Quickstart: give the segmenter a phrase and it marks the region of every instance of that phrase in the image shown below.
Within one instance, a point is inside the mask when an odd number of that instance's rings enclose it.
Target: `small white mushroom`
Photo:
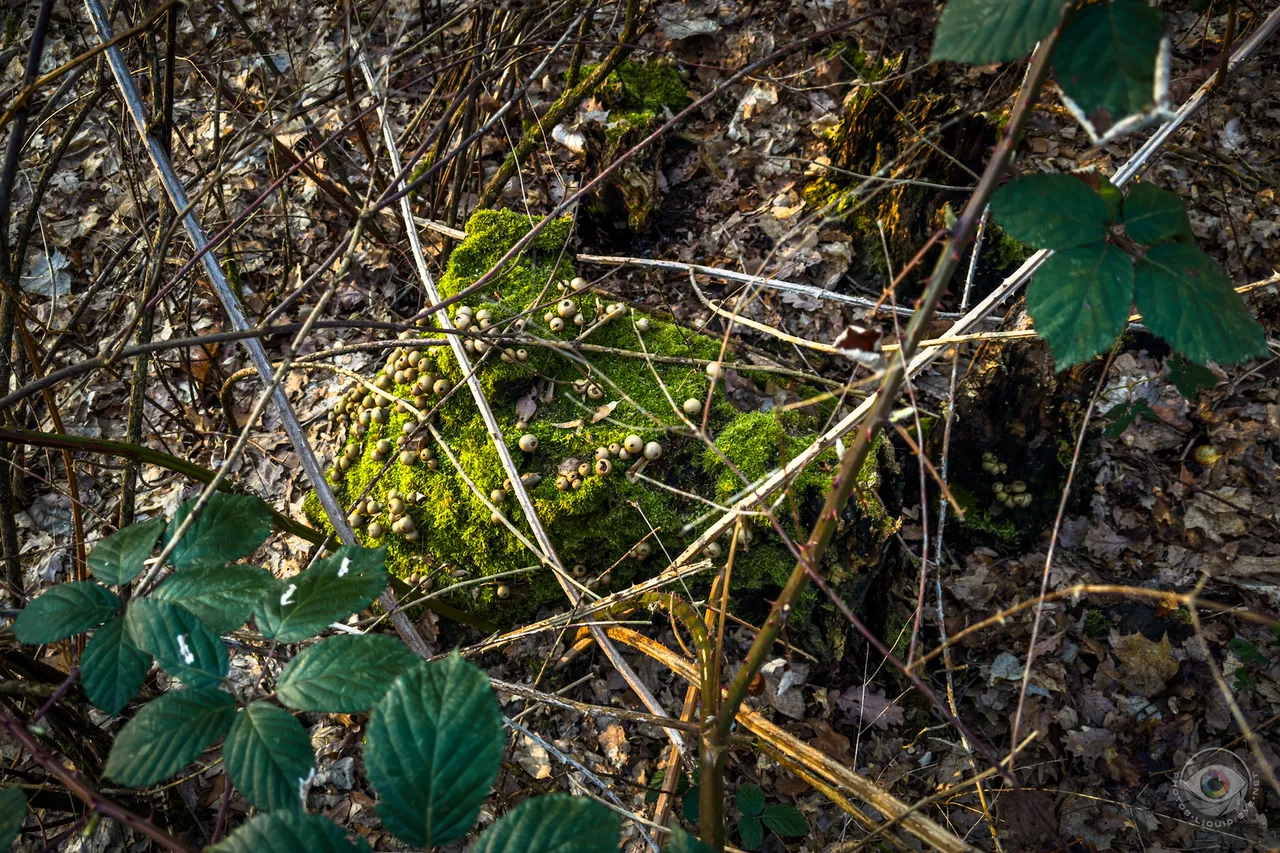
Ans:
[[[381,523],[375,521],[369,524],[367,530],[369,536],[374,539],[382,538],[385,533],[385,529]]]
[[[691,417],[701,413],[703,406],[702,401],[694,398],[689,398],[684,401],[682,408],[685,414]]]
[[[598,460],[606,460],[611,456],[609,449],[606,447],[598,447],[595,452],[595,458]]]
[[[636,321],[636,327],[637,331],[644,333],[648,332],[651,327],[650,319],[642,317]]]
[[[501,489],[492,489],[489,497],[492,503],[496,504],[500,504],[505,501],[507,492]]]
[[[604,392],[602,388],[596,383],[591,383],[587,386],[586,395],[591,401],[597,401],[603,398]]]
[[[721,547],[718,543],[713,541],[707,544],[704,551],[708,557],[714,559],[719,557],[722,551]]]
[[[433,392],[438,396],[443,396],[451,390],[452,386],[448,380],[443,378],[435,381],[432,387]]]
[[[518,349],[515,353],[515,357],[517,361],[522,363],[527,361],[528,357],[528,352],[524,349]]]
[[[496,596],[500,599],[505,599],[509,597],[511,593],[509,586],[505,585],[499,585],[496,590]]]
[[[564,299],[557,304],[556,311],[559,317],[567,319],[572,318],[577,312],[577,305],[570,299]]]
[[[608,476],[612,470],[612,464],[610,459],[606,458],[597,459],[595,465],[595,470],[598,476]]]
[[[580,292],[586,289],[590,285],[585,278],[579,276],[572,279],[569,284],[571,289],[576,292]]]
[[[650,441],[644,447],[644,457],[650,461],[658,459],[662,455],[663,449],[661,444],[655,441]]]
[[[399,460],[402,465],[410,466],[416,464],[418,457],[416,452],[407,449],[400,452]]]
[[[552,317],[548,324],[552,332],[559,332],[563,331],[565,324],[563,319],[559,317]]]
[[[717,362],[710,362],[704,368],[706,375],[713,380],[717,380],[720,378],[722,371],[721,363]]]
[[[527,453],[531,453],[537,450],[539,442],[537,436],[530,433],[526,433],[519,438],[518,445],[520,450]]]
[[[636,454],[641,452],[644,448],[644,443],[642,438],[637,435],[633,434],[627,436],[623,443],[623,447],[629,454]]]

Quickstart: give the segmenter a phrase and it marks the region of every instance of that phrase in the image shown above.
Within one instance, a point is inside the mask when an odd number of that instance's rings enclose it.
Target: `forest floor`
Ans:
[[[1139,328],[1112,358],[1055,378],[1045,344],[1031,337],[980,342],[957,353],[960,415],[947,463],[986,525],[947,518],[938,551],[938,488],[897,436],[899,525],[861,612],[900,657],[919,656],[987,619],[924,671],[974,736],[1007,756],[1016,730],[1021,791],[1009,792],[997,777],[952,790],[991,762],[851,628],[838,661],[800,648],[784,650],[759,703],[779,725],[908,802],[929,799],[925,813],[981,850],[1052,850],[1055,832],[1082,850],[1252,850],[1280,846],[1280,795],[1261,776],[1256,756],[1280,768],[1280,633],[1246,614],[1280,615],[1280,360],[1194,370]],[[675,261],[795,282],[874,300],[938,225],[944,203],[959,209],[1017,92],[1024,64],[971,68],[928,64],[935,8],[909,3],[858,23],[736,83],[679,127],[659,150],[648,230],[631,228],[621,208],[578,212],[576,253]],[[45,371],[92,357],[131,311],[153,230],[156,190],[152,169],[115,101],[90,110],[44,196],[22,279],[28,325],[45,353],[59,328],[75,327]],[[1280,265],[1280,38],[1271,38],[1146,163],[1140,176],[1186,198],[1198,244],[1222,263],[1237,287],[1274,280]],[[270,116],[278,85],[220,4],[194,4],[181,21],[175,159],[188,179],[218,163],[224,173],[198,212],[209,234],[230,222],[290,164],[263,132],[288,145],[304,140],[302,122]],[[691,1],[646,7],[636,55],[671,58],[694,99],[745,65],[877,3]],[[346,239],[351,216],[330,197],[334,181],[297,176],[255,214],[237,224],[230,246],[248,314],[262,317]],[[157,354],[142,431],[148,446],[215,468],[234,442],[217,395],[225,379],[250,363],[234,343]],[[538,705],[504,694],[504,711],[607,783],[634,813],[651,816],[668,743],[655,726]],[[845,382],[849,363],[781,342],[776,332],[825,344],[868,316],[862,308],[806,295],[697,276],[709,301],[758,327],[733,323],[732,340],[779,362]],[[348,123],[342,6],[258,2],[241,6],[249,27],[320,100],[310,114],[323,135]],[[72,507],[59,453],[28,447],[18,523],[27,592],[65,580],[75,559]],[[540,217],[604,166],[606,107],[589,98],[505,188],[499,204]],[[311,714],[311,736],[321,760],[309,803],[385,850],[405,849],[382,828],[360,764],[361,717]],[[374,322],[411,316],[425,305],[398,221],[384,215],[326,312],[328,318]],[[426,70],[475,38],[466,8],[431,46],[417,44],[418,4],[389,2],[366,48],[381,61],[400,32],[389,114],[403,130],[433,86]],[[868,832],[828,797],[770,760],[742,752],[729,765],[730,790],[751,782],[804,813],[811,831],[801,840],[766,834],[762,850],[850,851]],[[531,85],[519,110],[476,145],[455,197],[441,180],[416,199],[416,215],[460,227],[522,127],[564,92],[564,57]],[[1017,173],[1092,168],[1108,176],[1136,152],[1149,130],[1097,148],[1051,97],[1033,115],[1015,164]],[[720,337],[728,322],[693,294],[685,272],[579,263],[594,288]],[[231,472],[238,484],[298,520],[310,485],[270,408]],[[1182,812],[1174,781],[1198,752],[1229,749],[1249,772],[1245,814],[1216,829]],[[92,438],[125,438],[131,371],[113,368],[61,385],[56,394],[66,432]],[[1175,107],[1202,83],[1222,49],[1226,15],[1177,8],[1163,10],[1174,41],[1170,96]],[[573,769],[544,744],[516,734],[485,821],[524,790],[567,790]],[[98,79],[92,65],[24,149],[14,208],[23,216],[35,178]],[[285,386],[315,446],[331,454],[337,440],[327,419],[345,380],[331,372],[295,370]],[[588,651],[557,672],[551,687],[597,705],[640,707],[604,656]],[[224,330],[221,310],[205,283],[176,290],[156,316],[156,340]],[[79,494],[90,544],[115,524],[120,466],[93,455],[80,467]],[[912,383],[937,467],[953,365],[951,351]],[[475,659],[497,679],[526,682],[532,661],[558,660],[572,642],[539,636]],[[986,451],[1032,482],[1037,511],[1008,524],[979,465]],[[993,235],[965,305],[959,276],[939,310],[958,313],[990,292],[1021,260]],[[169,516],[199,485],[172,472],[144,465],[136,513]],[[97,42],[81,8],[58,4],[45,64],[52,69]],[[852,211],[831,209],[829,188],[854,185],[859,164],[897,159],[894,176]],[[196,823],[212,824],[225,779],[214,766],[178,786]],[[306,565],[311,543],[280,533],[268,541],[260,563],[282,577]],[[686,684],[638,655],[632,664],[668,710],[680,712]],[[315,161],[317,171],[350,174],[358,194],[367,186],[362,134],[342,133],[345,162]],[[794,388],[742,382],[730,394],[742,410],[795,404]],[[19,14],[1,52],[4,87],[21,85],[27,17]],[[1280,288],[1265,283],[1245,296],[1273,344],[1280,328]],[[480,634],[427,614],[417,623],[435,649],[476,642]],[[318,328],[297,356],[373,339],[376,329]],[[1020,298],[996,308],[987,331],[1027,328]],[[126,849],[120,827],[107,823],[76,851]],[[257,680],[263,658],[235,653],[232,679]],[[428,262],[438,277],[450,240],[426,230]],[[369,375],[381,354],[353,351],[333,363]],[[739,661],[754,633],[738,625],[725,637],[728,659]],[[927,274],[917,269],[895,296],[909,306]],[[239,384],[234,409],[242,422],[258,380]],[[170,249],[163,271],[170,276],[191,257],[187,244]],[[309,293],[277,319],[300,322],[316,304]],[[857,106],[872,77],[888,106]],[[1139,588],[1143,593],[1071,592],[1081,585]],[[1244,35],[1266,16],[1240,7]],[[615,6],[602,4],[594,25],[604,34]],[[678,649],[661,619],[648,632]],[[13,743],[0,738],[6,763],[18,756]],[[1035,661],[1020,703],[1031,642]],[[916,849],[894,830],[893,849]],[[1214,604],[1189,610],[1187,594]],[[1091,419],[1079,418],[1098,388]],[[628,849],[645,849],[633,827]]]

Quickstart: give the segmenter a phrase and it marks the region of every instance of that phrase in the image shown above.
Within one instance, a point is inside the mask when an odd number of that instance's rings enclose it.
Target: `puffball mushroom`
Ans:
[[[706,375],[713,380],[717,380],[720,378],[722,371],[722,365],[718,362],[710,362],[704,368]]]
[[[506,498],[507,493],[501,489],[492,489],[489,497],[492,503],[497,504],[501,504]]]
[[[641,452],[644,448],[644,443],[640,436],[633,434],[624,438],[623,447],[629,454],[636,454]]]
[[[580,276],[576,276],[570,282],[570,288],[576,292],[580,292],[586,289],[589,285],[586,279]]]
[[[636,321],[636,327],[637,331],[644,333],[649,331],[651,327],[650,319],[642,317]]]
[[[381,523],[375,521],[369,524],[367,530],[369,536],[374,539],[382,538],[385,532],[385,529]]]
[[[651,441],[646,444],[643,451],[645,458],[651,461],[658,459],[662,455],[663,449],[661,444],[655,441]]]
[[[597,401],[603,398],[604,394],[603,390],[597,383],[591,383],[587,386],[586,395],[591,401]]]
[[[559,332],[563,331],[565,324],[564,320],[559,317],[552,317],[548,324],[552,332]]]
[[[438,396],[443,396],[451,390],[452,386],[448,380],[443,378],[435,381],[432,387],[433,392]]]
[[[682,408],[685,414],[691,417],[701,413],[703,406],[702,401],[694,398],[689,398],[684,401]]]
[[[612,462],[607,458],[597,458],[595,465],[595,470],[598,476],[608,476],[612,470]]]
[[[505,599],[509,597],[511,593],[509,586],[505,585],[499,585],[496,590],[496,596],[500,599]]]
[[[520,450],[527,453],[532,453],[537,450],[539,442],[537,436],[530,433],[526,433],[519,438],[518,445]]]
[[[570,299],[564,299],[557,304],[556,311],[559,317],[567,319],[572,318],[577,312],[576,304]]]
[[[418,459],[417,453],[412,450],[405,449],[400,453],[399,460],[402,465],[410,466],[415,464]]]

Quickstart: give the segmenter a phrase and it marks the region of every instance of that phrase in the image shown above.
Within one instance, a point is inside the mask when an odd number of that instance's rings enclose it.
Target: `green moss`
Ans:
[[[1108,635],[1111,627],[1111,621],[1106,612],[1098,608],[1092,608],[1087,611],[1084,623],[1084,631],[1086,635],[1095,638],[1101,638]]]
[[[611,109],[647,112],[661,114],[665,108],[676,112],[691,103],[686,88],[678,72],[671,66],[655,61],[640,63],[626,61],[607,76],[600,92],[601,100]],[[594,66],[584,66],[582,73],[584,77],[590,74]]]
[[[964,510],[964,518],[961,524],[969,533],[984,534],[995,539],[1001,545],[1011,546],[1020,541],[1023,533],[1011,519],[998,519],[979,503],[974,494],[958,483],[952,482],[949,488],[958,505]]]
[[[586,342],[621,352],[579,351],[527,345],[527,362],[487,359],[477,374],[519,471],[542,478],[529,492],[536,512],[564,564],[585,566],[585,580],[609,572],[612,585],[624,585],[664,567],[691,540],[682,527],[708,507],[671,489],[726,501],[744,482],[691,435],[672,405],[706,398],[707,380],[701,363],[661,363],[624,355],[644,351],[663,357],[715,360],[721,343],[649,316],[643,334],[635,326],[641,316],[622,311],[587,335]],[[392,488],[404,496],[419,538],[412,542],[391,533],[367,544],[388,544],[388,567],[398,576],[426,575],[438,585],[530,567],[537,559],[507,528],[492,521],[490,510],[458,474],[442,446],[429,442],[438,467],[394,461],[379,479],[386,462],[374,457],[379,438],[394,443],[414,414],[392,411],[385,424],[370,424],[363,437],[347,436],[360,452],[334,485],[347,506],[366,489],[384,508],[377,521],[389,529],[385,507]],[[521,256],[508,263],[491,288],[464,301],[474,309],[488,308],[496,325],[521,313],[528,318],[528,331],[547,340],[572,341],[579,331],[551,332],[543,318],[548,306],[571,297],[588,328],[609,314],[597,297],[561,289],[574,272],[569,252],[570,224],[566,219],[548,226]],[[722,451],[747,478],[756,479],[801,451],[813,439],[817,421],[799,414],[739,413],[717,392],[708,425]],[[434,425],[460,467],[484,495],[504,486],[505,474],[473,398],[462,388],[439,410]],[[467,223],[468,238],[455,248],[438,286],[446,297],[466,288],[530,229],[528,217],[512,211],[480,211]],[[546,568],[501,581],[513,589],[510,598],[497,600],[496,583],[471,586],[449,602],[497,621],[513,621],[564,597]],[[645,467],[643,475],[670,488],[624,475],[635,461],[612,457],[613,473],[582,477],[580,488],[560,491],[555,481],[569,459],[594,466],[596,449],[622,443],[631,434],[663,444],[663,456]],[[762,527],[734,570],[743,589],[779,582],[791,568],[791,556]],[[829,484],[835,454],[829,451],[797,479],[791,491],[800,502],[819,500]],[[421,366],[456,383],[463,379],[449,347],[421,349]],[[517,425],[516,403],[537,386],[537,409],[527,425]],[[511,496],[500,507],[528,540],[535,538]],[[604,390],[603,399],[591,402],[572,383],[586,379]],[[633,559],[628,553],[647,536],[654,553],[646,560]],[[538,437],[538,450],[526,454],[517,447],[524,431]],[[391,392],[411,402],[415,392],[404,382]],[[311,496],[303,506],[318,524],[319,507]],[[597,409],[606,401],[615,407],[593,424]]]

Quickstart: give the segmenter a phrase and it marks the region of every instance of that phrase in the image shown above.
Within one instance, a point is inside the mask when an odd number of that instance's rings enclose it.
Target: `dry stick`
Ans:
[[[151,821],[141,817],[100,794],[88,785],[77,771],[69,769],[60,757],[45,750],[25,724],[15,718],[7,708],[0,707],[0,722],[32,757],[39,764],[66,788],[96,813],[106,816],[149,838],[159,846],[177,853],[197,853],[196,849],[160,829]]]
[[[451,333],[449,343],[492,440],[494,447],[539,549],[552,565],[554,576],[572,605],[578,606],[581,596],[568,580],[563,564],[540,521],[490,405],[461,338]],[[639,678],[598,626],[591,626],[592,634],[613,665],[650,711],[661,716],[669,716],[658,700]],[[403,195],[399,201],[415,267],[422,285],[432,303],[440,303],[440,296],[426,261],[408,197]],[[400,174],[401,166],[395,138],[384,111],[379,107],[380,117],[393,171]],[[363,48],[357,48],[357,57],[371,92],[377,92],[377,85]],[[436,311],[436,320],[439,327],[447,332],[454,328],[446,308]],[[667,734],[677,748],[684,752],[684,738],[677,730],[668,728]]]
[[[329,520],[342,541],[355,545],[358,541],[327,481],[282,385],[274,386],[274,398],[282,424]],[[189,207],[184,187],[160,145],[148,131],[147,118],[140,96],[119,48],[114,46],[107,49],[107,56],[119,90],[174,208],[181,211]],[[189,210],[183,218],[183,224],[196,251],[202,252],[201,261],[224,311],[234,328],[243,331],[249,329],[249,324],[219,265],[216,251],[210,250],[203,228]],[[405,614],[394,612],[392,618],[397,631],[414,652],[425,657],[430,651]],[[273,374],[272,365],[260,340],[248,337],[244,344],[265,383],[271,383]],[[111,39],[109,22],[99,0],[85,0],[85,4],[100,39],[105,42]],[[379,600],[386,608],[393,609],[396,602],[390,591],[384,591]]]
[[[747,274],[703,265],[663,260],[655,260],[617,256],[580,254],[576,257],[580,262],[612,266],[635,266],[701,274],[714,278],[762,286],[770,289],[801,294],[815,299],[853,305],[883,313],[894,313],[910,317],[914,312],[909,308],[891,308],[869,298],[839,293],[815,286]],[[957,313],[937,312],[934,317],[955,320],[961,318],[962,314]],[[738,322],[744,322],[740,317]]]
[[[1048,588],[1050,574],[1073,483],[1094,409],[1106,385],[1106,380],[1119,348],[1119,339],[1111,350],[1082,418],[1056,515],[1045,560],[1038,599],[1041,603],[1037,605],[1028,642],[1028,650],[1019,691],[1017,708],[1012,722],[1010,738],[1016,742],[1025,706],[1025,702],[1035,655],[1035,649],[1043,614],[1043,600]],[[1010,770],[1015,765],[1011,757]]]
[[[960,348],[956,347],[953,352],[939,471],[940,478],[945,488],[949,482],[950,442],[955,416],[955,408],[959,374]],[[979,223],[961,298],[961,309],[967,308],[972,290],[972,286],[989,216],[988,209]],[[941,568],[944,555],[944,533],[950,504],[943,495],[939,500],[934,565]],[[980,778],[976,784],[976,791],[996,853],[1004,853],[994,822],[991,818],[985,783]],[[958,716],[959,710],[955,694],[951,655],[949,647],[944,654],[944,670],[947,702],[952,714]],[[940,570],[935,573],[934,582],[939,631],[945,643],[946,629]],[[961,733],[961,744],[974,771],[979,771],[970,741]]]

